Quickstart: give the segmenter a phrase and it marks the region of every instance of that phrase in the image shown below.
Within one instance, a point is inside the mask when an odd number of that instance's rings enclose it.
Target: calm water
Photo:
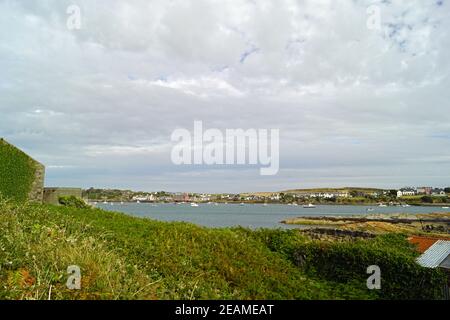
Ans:
[[[109,204],[97,204],[97,207],[107,210],[123,212],[138,217],[146,217],[157,220],[166,221],[183,221],[211,227],[216,227],[241,226],[253,228],[294,228],[299,226],[290,226],[279,223],[283,220],[303,216],[357,215],[366,214],[369,207],[375,209],[368,214],[382,213],[414,213],[449,212],[449,209],[443,209],[440,207],[385,207],[353,206],[318,206],[312,209],[307,209],[300,206],[292,206],[275,204],[264,206],[261,204],[246,204],[242,206],[238,204],[199,204],[199,207],[191,207],[190,204],[168,204],[130,203],[120,204],[114,203],[113,205]]]

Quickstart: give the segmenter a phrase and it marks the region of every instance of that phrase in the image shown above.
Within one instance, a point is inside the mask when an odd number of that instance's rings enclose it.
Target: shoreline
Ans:
[[[240,204],[249,205],[275,205],[292,206],[292,203],[263,202],[252,202],[238,201],[226,202],[222,201],[206,202],[197,201],[175,202],[168,202],[146,201],[140,201],[139,203],[135,201],[108,200],[106,204],[121,204],[123,201],[123,204],[177,204],[175,205],[184,204],[188,204],[193,203],[209,205],[219,204],[234,205],[242,205]],[[343,206],[366,207],[379,207],[379,203],[315,203],[311,203],[317,206]],[[419,204],[409,204],[410,206],[415,207],[434,207],[439,208],[446,207],[450,207],[450,204],[446,203],[438,203],[430,204],[423,203]],[[99,204],[103,204],[103,201],[97,201],[89,199],[90,200],[84,200],[91,204],[95,203]],[[310,203],[300,203],[296,205],[298,206],[308,205]],[[388,207],[399,207],[399,205],[385,205]]]
[[[442,236],[450,238],[450,212],[445,213],[414,214],[400,213],[390,213],[378,214],[343,216],[308,216],[286,219],[279,222],[288,225],[293,225],[306,227],[311,231],[322,228],[332,229],[333,228],[338,231],[347,232],[364,232],[370,234],[382,234],[391,232],[412,235]]]

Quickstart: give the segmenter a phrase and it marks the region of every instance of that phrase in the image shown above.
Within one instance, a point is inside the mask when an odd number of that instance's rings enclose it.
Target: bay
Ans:
[[[115,203],[106,204],[100,203],[95,206],[105,210],[122,212],[132,216],[148,218],[163,221],[181,221],[209,227],[227,227],[240,226],[252,228],[300,228],[297,226],[282,224],[281,221],[286,219],[304,216],[328,216],[351,215],[359,215],[383,213],[408,213],[415,214],[420,213],[447,212],[450,210],[439,207],[414,206],[408,207],[387,206],[389,207],[365,206],[343,205],[319,205],[314,208],[304,208],[300,205],[298,206],[275,204],[270,204],[266,206],[259,204],[247,204],[243,205],[235,204],[201,204],[197,207],[191,207],[189,203],[179,204],[123,203],[125,204]],[[373,208],[373,211],[367,212],[368,208]]]

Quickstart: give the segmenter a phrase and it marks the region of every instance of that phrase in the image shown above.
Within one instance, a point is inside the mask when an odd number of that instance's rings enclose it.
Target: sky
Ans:
[[[381,1],[345,0],[289,0],[283,1],[253,0],[136,0],[132,1],[90,0],[18,1],[0,0],[0,135],[46,165],[46,186],[117,188],[151,191],[230,192],[273,191],[297,188],[359,186],[389,188],[426,185],[450,186],[450,0],[385,0]],[[194,121],[202,121],[205,128],[230,129],[279,129],[280,167],[276,175],[262,176],[257,165],[175,165],[171,159],[171,133],[180,128],[193,131]]]

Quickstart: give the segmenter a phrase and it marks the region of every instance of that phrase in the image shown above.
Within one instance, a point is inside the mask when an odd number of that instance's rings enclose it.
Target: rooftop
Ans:
[[[439,240],[436,242],[417,259],[417,261],[421,266],[431,268],[435,268],[440,266],[450,255],[450,241],[443,240]]]
[[[409,242],[417,245],[417,248],[420,253],[424,253],[426,251],[439,240],[443,240],[450,241],[450,236],[449,238],[441,237],[435,237],[415,236],[410,236],[412,237],[408,238]]]

